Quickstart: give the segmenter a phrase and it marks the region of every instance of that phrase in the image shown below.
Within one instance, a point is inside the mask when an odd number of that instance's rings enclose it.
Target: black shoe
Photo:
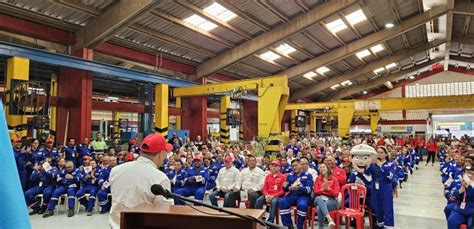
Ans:
[[[29,215],[34,215],[39,213],[40,209],[36,208],[34,209],[30,212],[29,211]]]
[[[55,212],[47,210],[43,215],[42,217],[45,218],[49,217],[55,214],[53,213]]]
[[[87,212],[87,216],[92,216],[93,214],[93,212],[91,211],[89,212]]]
[[[75,212],[74,214],[74,209],[72,208],[71,207],[68,211],[68,217],[70,217],[74,216]]]
[[[105,210],[104,210],[102,210],[98,213],[101,214],[105,214],[109,212]]]
[[[45,213],[46,209],[43,209],[43,208],[39,210],[37,214],[41,215]]]

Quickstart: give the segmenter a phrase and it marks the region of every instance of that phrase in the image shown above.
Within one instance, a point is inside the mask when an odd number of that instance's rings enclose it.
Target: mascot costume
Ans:
[[[360,144],[353,147],[350,153],[351,157],[352,165],[353,169],[350,174],[348,179],[348,183],[355,183],[363,185],[367,188],[366,204],[369,208],[371,207],[370,185],[373,178],[369,175],[364,174],[364,169],[370,166],[371,162],[376,160],[377,154],[374,148],[366,144]]]

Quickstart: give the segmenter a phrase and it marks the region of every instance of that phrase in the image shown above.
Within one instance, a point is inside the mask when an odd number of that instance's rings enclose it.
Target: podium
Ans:
[[[250,229],[265,228],[265,227],[255,222],[249,220],[243,219],[203,207],[195,206],[196,210],[188,206],[164,205],[141,205],[134,208],[121,212],[121,220],[120,224],[122,229],[130,229],[141,228],[146,229],[150,228],[171,229],[195,229],[199,228],[212,229],[241,229],[248,228]],[[240,214],[252,216],[258,218],[262,217],[264,213],[264,209],[252,209],[230,208],[225,208]]]

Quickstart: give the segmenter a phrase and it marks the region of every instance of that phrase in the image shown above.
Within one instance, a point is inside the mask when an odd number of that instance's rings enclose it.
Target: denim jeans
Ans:
[[[325,217],[329,215],[329,211],[331,211],[337,209],[337,200],[334,198],[329,198],[325,201],[322,196],[317,196],[315,199],[314,203],[317,208],[317,213],[319,229],[324,227],[324,221]]]
[[[211,204],[215,206],[218,206],[217,198],[220,197],[224,196],[224,203],[223,207],[237,207],[236,205],[236,201],[238,198],[239,192],[233,193],[235,192],[230,191],[226,193],[219,191],[215,191],[211,193],[209,197]]]
[[[268,217],[267,221],[272,222],[274,222],[276,214],[276,210],[278,209],[278,205],[279,197],[274,197],[271,202],[269,213],[269,217]],[[262,209],[263,207],[266,203],[265,197],[262,194],[256,201],[255,209]]]

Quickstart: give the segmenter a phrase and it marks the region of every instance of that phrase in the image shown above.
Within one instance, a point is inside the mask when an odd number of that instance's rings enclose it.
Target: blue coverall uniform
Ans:
[[[214,162],[207,168],[209,173],[209,179],[206,184],[206,190],[210,190],[213,191],[216,187],[216,181],[219,171],[222,167],[219,163],[215,162]]]
[[[76,149],[79,154],[78,162],[78,166],[82,166],[84,164],[83,161],[83,157],[86,156],[92,157],[94,156],[92,152],[94,151],[92,147],[89,145],[79,144],[76,148]]]
[[[101,170],[97,167],[95,171],[90,171],[86,173],[85,171],[82,171],[80,176],[80,180],[83,185],[77,192],[76,195],[77,198],[80,203],[81,204],[86,207],[86,211],[88,212],[92,212],[95,203],[96,197],[97,192],[99,188],[98,183],[99,178],[101,173]],[[89,200],[86,199],[85,194],[88,194],[86,193],[90,194],[89,199]],[[90,177],[86,177],[88,174]]]
[[[297,228],[303,228],[306,215],[307,215],[308,206],[310,205],[311,196],[313,185],[313,179],[310,173],[309,173],[303,169],[299,175],[293,172],[289,173],[286,179],[287,184],[282,187],[284,192],[288,192],[286,196],[279,198],[279,207],[283,225],[287,227],[293,226],[290,207],[296,205],[297,207],[297,212],[298,216],[297,221]],[[288,190],[298,179],[300,183],[299,189],[295,190]]]
[[[109,199],[108,195],[110,192],[110,186],[104,186],[104,182],[109,182],[109,177],[112,167],[109,166],[108,168],[102,169],[98,179],[98,188],[97,196],[99,201],[99,205],[101,208],[101,212],[106,212],[110,211],[111,206],[111,202]]]
[[[282,174],[288,174],[292,172],[293,171],[292,167],[288,164],[285,166],[281,166],[280,171]]]
[[[188,197],[194,195],[195,200],[203,200],[206,189],[205,184],[206,186],[206,183],[209,178],[209,174],[207,170],[204,166],[200,165],[202,166],[198,169],[194,167],[188,169],[185,176],[185,184],[183,188],[178,188],[180,189],[176,190],[176,194]],[[201,176],[202,180],[198,182],[197,180],[191,181],[190,177],[194,177],[196,176]],[[179,200],[175,200],[175,205],[184,205],[184,202]]]
[[[463,193],[459,193],[459,189],[455,191],[458,192],[454,195],[458,196],[461,202],[454,206],[448,219],[448,229],[458,229],[461,224],[468,224],[469,229],[472,224],[472,217],[474,214],[474,189],[470,184]]]
[[[79,161],[77,155],[76,156],[77,151],[77,147],[75,146],[68,146],[64,148],[65,160],[68,161],[72,161],[74,163],[75,167],[79,167]]]
[[[67,193],[68,197],[68,208],[70,209],[74,208],[75,202],[75,194],[77,190],[80,179],[81,172],[77,169],[69,173],[66,169],[62,169],[57,176],[56,184],[56,188],[53,193],[51,200],[49,202],[47,209],[49,211],[53,211],[56,206],[60,196]],[[73,179],[66,178],[67,173],[73,176]]]
[[[375,162],[365,169],[365,174],[372,176],[371,193],[371,203],[375,213],[377,217],[377,226],[381,228],[393,228],[394,226],[393,196],[393,179],[396,175],[393,165],[389,162],[385,161],[380,168]]]
[[[54,148],[54,147],[50,149],[44,148],[38,153],[38,157],[36,157],[41,159],[38,162],[38,163],[43,162],[46,157],[51,157],[52,159],[51,165],[56,167],[58,166],[57,163],[60,157],[60,156],[56,148]]]
[[[51,198],[54,189],[55,183],[54,177],[59,171],[54,167],[47,171],[43,170],[43,171],[36,170],[31,174],[30,181],[33,186],[25,192],[25,198],[28,206],[29,206],[34,210],[42,208],[45,211],[46,206],[49,202]],[[43,206],[40,206],[40,202],[36,201],[36,195],[41,194],[43,195]]]
[[[21,149],[17,150],[18,149],[13,148],[13,152],[16,164],[18,174],[19,174],[21,184],[23,191],[26,191],[26,182],[28,178],[26,172],[26,168],[27,154],[25,153],[21,153]]]
[[[183,166],[177,172],[173,169],[168,169],[166,172],[167,177],[170,179],[171,183],[171,189],[172,193],[175,193],[178,189],[183,187],[185,183],[186,171]]]

